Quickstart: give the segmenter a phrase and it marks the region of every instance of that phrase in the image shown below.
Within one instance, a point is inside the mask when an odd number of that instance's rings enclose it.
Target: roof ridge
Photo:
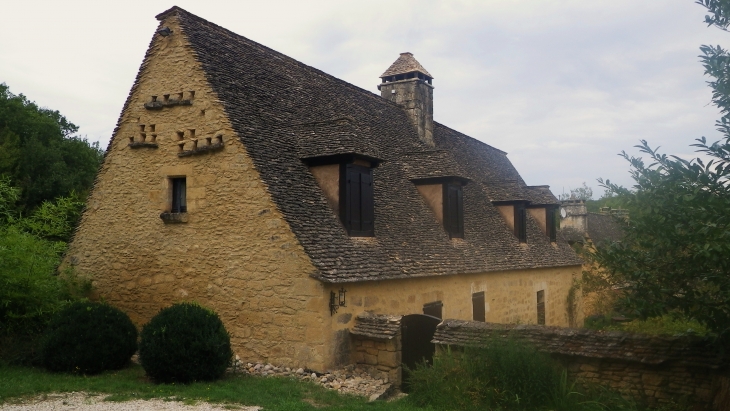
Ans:
[[[311,71],[324,77],[339,83],[382,104],[391,104],[400,107],[398,104],[387,99],[383,98],[379,95],[369,90],[362,88],[300,61],[283,53],[268,47],[256,41],[232,31],[228,29],[177,6],[173,7],[157,15],[160,20],[174,13],[183,14],[188,17],[198,20],[203,23],[224,31],[255,47],[266,52],[273,53],[276,57],[290,61],[298,66]]]
[[[501,153],[505,155],[509,154],[508,153],[493,146],[480,140],[456,130],[441,123],[434,121],[434,124],[459,134],[460,135],[466,137],[475,141],[491,149]]]

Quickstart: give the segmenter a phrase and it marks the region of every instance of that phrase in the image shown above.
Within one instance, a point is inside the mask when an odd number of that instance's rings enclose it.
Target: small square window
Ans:
[[[172,196],[171,213],[183,213],[187,212],[186,195],[186,177],[179,177],[171,179],[172,187]]]

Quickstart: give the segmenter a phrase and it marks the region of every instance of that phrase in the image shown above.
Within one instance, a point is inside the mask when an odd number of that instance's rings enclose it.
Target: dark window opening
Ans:
[[[527,215],[526,209],[524,204],[519,203],[514,205],[514,233],[517,237],[520,242],[523,243],[527,242],[527,234],[526,225]]]
[[[545,303],[544,298],[544,290],[539,290],[541,291],[537,291],[537,324],[541,325],[545,325],[546,323]]]
[[[546,210],[546,228],[547,234],[551,242],[556,242],[557,225],[557,221],[558,221],[556,217],[557,209],[556,207],[547,207]]]
[[[440,301],[436,301],[434,302],[428,303],[423,306],[423,314],[435,317],[441,319],[443,318],[442,313],[443,303]]]
[[[369,237],[374,236],[374,202],[373,179],[373,170],[374,169],[349,163],[341,165],[340,186],[340,209],[341,219],[350,236]]]
[[[452,183],[445,183],[443,186],[443,218],[445,230],[447,231],[451,238],[464,238],[464,226],[463,203],[463,191],[461,185]]]
[[[185,176],[180,178],[171,178],[172,188],[172,202],[171,213],[183,213],[187,212],[186,197],[186,180]]]
[[[484,322],[486,321],[485,298],[485,292],[481,291],[483,292],[472,293],[473,317],[473,321],[479,321]]]

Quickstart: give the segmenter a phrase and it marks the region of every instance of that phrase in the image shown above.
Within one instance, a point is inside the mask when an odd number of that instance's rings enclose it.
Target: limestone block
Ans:
[[[378,364],[387,366],[388,367],[397,367],[400,363],[399,353],[386,351],[380,351],[377,358]]]

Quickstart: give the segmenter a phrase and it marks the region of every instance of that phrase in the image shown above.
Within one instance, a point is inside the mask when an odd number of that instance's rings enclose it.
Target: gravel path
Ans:
[[[217,405],[201,402],[194,405],[187,405],[177,401],[165,401],[157,399],[149,400],[138,400],[119,402],[104,402],[105,395],[91,395],[81,392],[60,394],[52,394],[36,397],[17,404],[5,404],[0,407],[2,411],[85,411],[136,411],[149,410],[172,411],[258,411],[262,409],[256,406],[250,407],[245,406],[229,405],[225,408],[221,405]]]

